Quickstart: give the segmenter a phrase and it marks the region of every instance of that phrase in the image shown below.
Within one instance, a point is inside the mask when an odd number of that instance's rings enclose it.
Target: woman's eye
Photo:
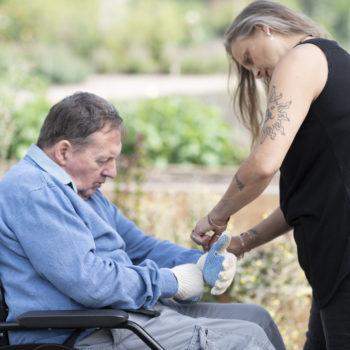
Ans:
[[[244,64],[247,65],[248,65],[252,64],[252,62],[249,55],[246,55],[244,58]]]

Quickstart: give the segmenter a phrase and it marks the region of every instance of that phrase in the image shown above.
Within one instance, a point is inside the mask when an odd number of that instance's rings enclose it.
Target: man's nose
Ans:
[[[111,178],[115,178],[117,174],[116,160],[111,160],[106,166],[103,170],[103,176],[105,176]]]

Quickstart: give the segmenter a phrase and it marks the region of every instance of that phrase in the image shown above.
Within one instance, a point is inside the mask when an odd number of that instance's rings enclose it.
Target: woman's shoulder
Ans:
[[[298,45],[287,52],[280,60],[275,69],[272,77],[276,84],[291,85],[298,90],[300,94],[304,94],[308,95],[311,93],[312,100],[316,99],[323,89],[327,81],[328,73],[328,63],[326,55],[318,46],[309,43],[302,45]]]
[[[290,50],[282,57],[277,66],[277,72],[281,69],[290,71],[292,74],[296,69],[299,73],[301,72],[313,74],[312,73],[318,74],[323,69],[327,72],[327,58],[323,50],[318,46],[310,42],[310,43],[305,42],[301,45],[297,45]]]

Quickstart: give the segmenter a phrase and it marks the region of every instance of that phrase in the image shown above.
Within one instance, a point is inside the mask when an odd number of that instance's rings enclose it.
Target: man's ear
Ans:
[[[72,151],[72,144],[67,140],[62,140],[58,142],[53,146],[53,154],[55,162],[62,167],[64,167],[69,157],[69,155]]]

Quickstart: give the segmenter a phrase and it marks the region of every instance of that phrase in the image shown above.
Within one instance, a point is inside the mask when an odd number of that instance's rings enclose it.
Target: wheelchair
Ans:
[[[138,324],[129,319],[129,313],[133,312],[145,314],[155,317],[157,316],[157,311],[148,309],[132,310],[98,309],[81,310],[33,311],[26,312],[17,317],[16,322],[5,322],[9,311],[5,301],[5,295],[3,287],[0,280],[0,350],[70,350],[74,349],[74,344],[81,332],[87,329],[100,329],[104,328],[111,329],[127,329],[131,331],[140,338],[147,347],[154,350],[165,350],[162,346],[148,333]],[[39,343],[33,343],[13,345],[9,345],[8,334],[9,331],[27,330],[37,330],[40,329],[72,329],[71,335],[67,338],[63,344]]]

